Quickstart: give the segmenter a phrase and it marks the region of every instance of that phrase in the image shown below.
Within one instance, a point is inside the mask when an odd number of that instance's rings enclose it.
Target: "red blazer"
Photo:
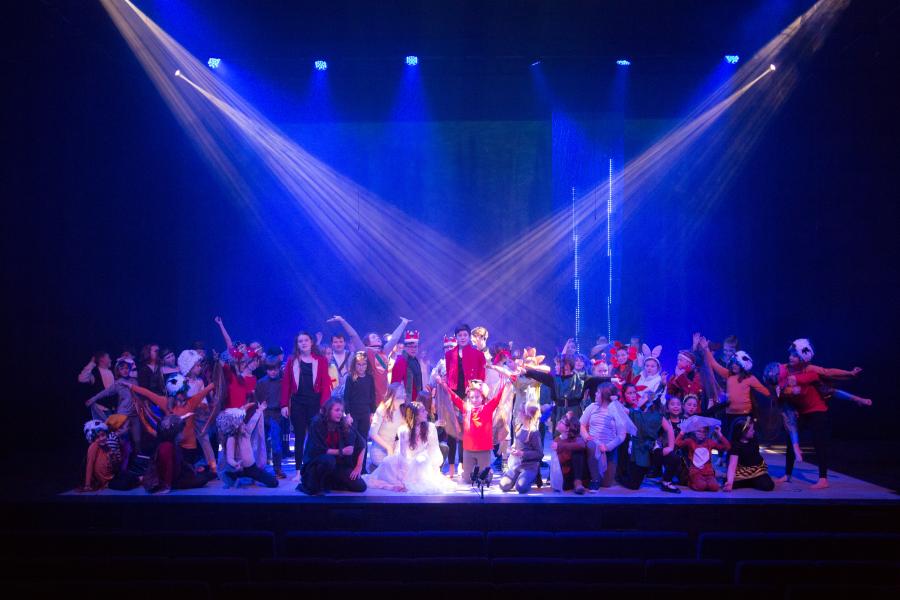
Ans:
[[[324,405],[331,395],[331,381],[328,370],[328,361],[322,356],[313,356],[314,359],[313,368],[314,379],[313,386],[314,391],[320,394],[320,406]],[[293,366],[295,358],[292,354],[288,359],[282,379],[280,407],[290,407],[290,397],[298,391],[298,382],[294,380],[294,371]]]
[[[462,347],[463,353],[462,360],[465,385],[468,386],[469,382],[474,379],[484,381],[486,377],[486,360],[484,354],[470,344]],[[449,349],[445,354],[445,360],[447,376],[446,381],[451,390],[456,390],[458,375],[458,348]]]
[[[402,353],[396,359],[391,374],[391,383],[403,383],[405,388],[411,394],[411,401],[416,401],[419,391],[412,385],[407,385],[407,378],[408,366],[406,354]],[[428,374],[422,373],[423,387],[427,382]]]

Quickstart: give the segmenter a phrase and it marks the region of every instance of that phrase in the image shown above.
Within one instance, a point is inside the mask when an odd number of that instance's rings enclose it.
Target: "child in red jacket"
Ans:
[[[727,452],[730,448],[730,443],[722,434],[720,427],[716,427],[713,437],[707,437],[707,429],[700,429],[686,436],[682,431],[675,440],[676,447],[686,448],[688,453],[689,471],[688,479],[690,488],[696,491],[719,491],[720,485],[717,481],[711,459],[711,451]]]
[[[507,384],[501,385],[492,399],[485,401],[490,389],[483,381],[475,379],[470,381],[466,393],[465,401],[449,388],[445,380],[439,379],[440,384],[448,393],[451,400],[463,415],[463,446],[464,450],[462,475],[465,482],[471,483],[472,470],[476,465],[480,470],[490,466],[491,462],[491,452],[493,448],[493,414],[500,402]]]

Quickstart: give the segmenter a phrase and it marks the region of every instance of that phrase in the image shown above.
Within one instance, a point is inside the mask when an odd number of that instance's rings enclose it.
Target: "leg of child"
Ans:
[[[618,471],[617,452],[614,450],[605,453],[605,461],[606,467],[601,479],[601,487],[607,488],[611,487],[615,484],[617,471]],[[604,460],[602,456],[600,460]]]
[[[216,473],[217,469],[217,463],[214,451],[210,442],[209,435],[201,430],[196,433],[197,440],[201,448],[209,469],[212,473]]]
[[[538,468],[531,469],[522,469],[518,476],[515,485],[516,491],[520,494],[526,494],[532,487],[538,474]]]
[[[692,490],[697,491],[706,491],[706,481],[699,469],[691,468],[688,475],[689,482],[689,486]]]
[[[862,406],[872,406],[872,400],[870,399],[857,396],[845,391],[835,389],[833,393],[834,397],[838,398],[842,400],[847,400],[852,401]]]
[[[704,477],[705,481],[706,489],[708,491],[714,492],[719,491],[720,485],[714,474],[709,474]]]
[[[335,456],[324,454],[314,459],[302,467],[302,482],[297,486],[297,490],[310,495],[315,495],[321,493],[326,492],[325,485],[327,479],[335,470],[337,465]]]
[[[499,487],[504,492],[508,492],[512,490],[516,483],[519,475],[521,471],[520,469],[514,469],[508,471],[504,473],[500,480]]]
[[[269,488],[274,488],[278,486],[277,480],[275,476],[262,469],[257,464],[253,464],[244,468],[241,474],[244,477],[249,477]]]
[[[597,451],[597,443],[593,440],[589,440],[587,443],[587,465],[592,484],[596,483],[598,486],[601,477],[600,464]]]
[[[823,489],[829,486],[827,477],[828,459],[828,451],[830,443],[830,424],[827,412],[816,412],[807,415],[808,419],[813,435],[813,440],[818,468],[818,481],[810,487],[813,489]]]

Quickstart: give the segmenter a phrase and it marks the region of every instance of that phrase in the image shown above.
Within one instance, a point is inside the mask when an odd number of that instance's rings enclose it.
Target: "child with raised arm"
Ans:
[[[708,437],[706,428],[702,428],[688,434],[681,431],[675,441],[675,445],[680,448],[685,448],[688,454],[689,470],[689,487],[696,491],[719,491],[720,485],[717,480],[711,459],[713,450],[722,451],[728,451],[731,447],[730,443],[723,435],[720,427],[716,427],[714,431],[714,437]]]
[[[463,478],[467,483],[471,483],[472,469],[477,465],[479,469],[483,469],[491,465],[491,453],[493,446],[493,414],[499,404],[507,384],[501,385],[494,397],[487,401],[488,387],[483,381],[472,379],[469,383],[464,401],[454,390],[449,388],[446,381],[442,379],[438,383],[449,395],[452,402],[459,409],[463,416],[463,447],[464,451],[463,466]]]
[[[753,365],[752,358],[745,352],[741,350],[734,352],[729,360],[727,366],[720,365],[710,350],[707,338],[701,337],[698,345],[705,355],[706,362],[713,370],[719,376],[726,382],[726,404],[723,428],[727,437],[731,436],[732,424],[739,418],[749,416],[755,412],[755,405],[752,398],[752,390],[769,398],[770,392],[751,372]]]

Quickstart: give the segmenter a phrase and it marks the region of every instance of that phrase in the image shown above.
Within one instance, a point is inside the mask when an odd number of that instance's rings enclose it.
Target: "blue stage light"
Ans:
[[[413,55],[410,55],[405,57],[405,62],[407,66],[416,66],[418,63],[418,57]]]
[[[725,55],[724,58],[725,62],[726,62],[733,65],[738,63],[739,61],[739,56],[737,55]]]
[[[210,69],[217,69],[220,65],[221,61],[221,58],[210,57],[207,63]]]
[[[316,70],[323,71],[327,70],[328,66],[326,61],[324,60],[317,60],[314,62],[314,66]]]
[[[630,60],[626,59],[620,59],[616,61],[616,64],[620,66],[630,66],[631,64]]]
[[[540,65],[542,61],[539,59],[533,62],[532,62],[530,66],[534,67]]]

